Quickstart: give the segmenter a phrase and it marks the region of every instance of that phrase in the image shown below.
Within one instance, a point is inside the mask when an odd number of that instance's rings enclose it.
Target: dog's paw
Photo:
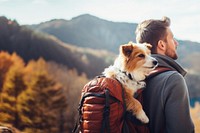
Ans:
[[[148,123],[149,121],[149,120],[144,111],[142,109],[136,116],[137,120],[138,119],[143,123]]]

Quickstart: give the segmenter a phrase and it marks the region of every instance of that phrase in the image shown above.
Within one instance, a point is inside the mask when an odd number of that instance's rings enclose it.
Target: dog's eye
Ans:
[[[139,54],[138,57],[143,58],[145,58],[145,55],[143,54]]]

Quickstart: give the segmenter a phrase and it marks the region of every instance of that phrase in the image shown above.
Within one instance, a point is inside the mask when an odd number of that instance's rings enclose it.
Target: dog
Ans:
[[[122,85],[125,91],[125,98],[126,106],[128,111],[132,112],[132,114],[136,116],[137,119],[144,123],[148,123],[150,121],[149,120],[144,111],[140,102],[133,97],[134,93],[140,88],[144,88],[146,84],[145,83],[144,81],[146,77],[153,70],[157,67],[158,63],[156,59],[152,57],[151,56],[150,48],[152,47],[150,44],[146,43],[141,44],[137,44],[132,42],[130,42],[127,44],[121,45],[119,51],[120,52],[118,56],[115,60],[114,65],[112,65],[107,68],[103,71],[103,75],[104,75],[109,78],[114,78],[118,80]]]

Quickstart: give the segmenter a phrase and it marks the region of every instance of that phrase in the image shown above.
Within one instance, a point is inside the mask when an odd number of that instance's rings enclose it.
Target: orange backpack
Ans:
[[[85,133],[149,133],[148,125],[142,123],[133,116],[132,117],[132,113],[126,111],[126,106],[124,98],[124,90],[122,86],[118,80],[110,78],[107,78],[103,76],[100,76],[95,78],[85,85],[83,89],[82,90],[82,94],[78,109],[79,113],[79,117],[73,131],[71,132],[76,133],[80,133],[78,132]],[[158,68],[152,72],[150,76],[151,77],[152,77],[160,73],[172,69],[166,68]],[[136,98],[142,103],[143,98],[142,97],[142,89],[139,89],[137,93],[135,94],[135,98]]]

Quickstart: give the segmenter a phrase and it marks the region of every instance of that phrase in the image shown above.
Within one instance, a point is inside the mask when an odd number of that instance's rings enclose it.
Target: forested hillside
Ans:
[[[107,67],[113,60],[113,54],[105,51],[104,50],[98,51],[93,50],[89,49],[84,49],[80,48],[67,44],[64,43],[57,39],[56,37],[39,32],[34,31],[24,26],[20,26],[17,22],[9,20],[8,19],[4,17],[0,17],[0,50],[9,51],[7,52],[11,53],[15,52],[23,58],[25,62],[27,62],[32,59],[37,59],[42,56],[45,60],[50,61],[54,61],[60,64],[62,64],[68,67],[68,68],[72,68],[76,69],[79,73],[86,73],[88,77],[92,77],[96,75],[99,75],[103,70],[103,68]]]

